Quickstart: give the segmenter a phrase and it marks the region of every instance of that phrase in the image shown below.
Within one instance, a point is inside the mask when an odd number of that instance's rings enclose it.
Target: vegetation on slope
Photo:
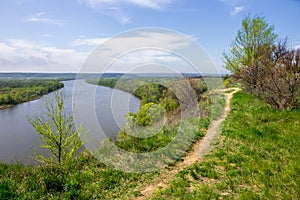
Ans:
[[[106,167],[92,157],[85,153],[83,153],[75,159],[67,162],[63,165],[54,164],[50,165],[34,166],[12,165],[0,164],[0,199],[126,199],[129,194],[134,194],[134,188],[141,182],[145,182],[156,174],[155,172],[145,174],[127,173]]]
[[[86,152],[82,152],[78,157],[73,160],[67,161],[63,165],[53,164],[38,166],[24,166],[20,164],[13,165],[5,164],[0,164],[0,199],[127,199],[131,197],[140,195],[139,191],[136,190],[140,184],[146,184],[159,175],[159,171],[140,174],[138,173],[127,173],[107,167],[102,164]],[[169,123],[163,130],[163,132],[147,140],[139,141],[139,145],[135,145],[133,138],[127,136],[117,141],[118,145],[126,150],[137,151],[153,151],[160,147],[165,145],[171,140],[173,135],[175,135],[176,123]],[[208,97],[203,97],[208,101],[202,101],[199,105],[205,114],[200,120],[194,120],[195,123],[199,123],[198,127],[199,131],[195,140],[202,137],[209,124],[209,118],[207,118],[210,112],[210,102]],[[156,88],[158,87],[149,85],[146,88]],[[213,111],[215,117],[219,111]],[[218,99],[217,102],[224,102]]]
[[[99,85],[119,89],[133,94],[141,99],[141,104],[143,105],[152,102],[161,104],[168,112],[175,109],[179,106],[177,96],[176,98],[177,86],[186,87],[186,84],[189,84],[195,93],[196,96],[199,97],[208,89],[205,83],[199,78],[126,78],[122,79],[116,78],[101,78],[100,80],[96,79],[87,79],[86,81],[87,83]]]
[[[300,156],[298,152],[300,152],[299,129],[300,131],[300,110],[296,109],[289,111],[278,111],[253,96],[240,92],[235,94],[231,103],[232,111],[224,123],[220,142],[212,153],[207,156],[203,161],[196,163],[179,173],[166,190],[159,191],[152,199],[217,199],[221,198],[228,199],[300,199],[300,181],[299,174],[300,168],[299,164]]]
[[[43,95],[51,92],[61,88],[65,85],[56,80],[43,80],[39,79],[19,80],[6,80],[2,79],[4,80],[0,80],[0,108],[2,108],[33,100],[38,98]]]
[[[127,115],[125,128],[120,131],[119,136],[116,142],[116,145],[123,149],[133,152],[151,152],[163,147],[172,141],[177,133],[178,126],[178,122],[180,119],[180,106],[178,98],[181,95],[179,89],[186,90],[185,85],[187,82],[196,94],[196,98],[202,101],[202,113],[207,113],[202,116],[200,123],[198,118],[194,119],[190,119],[190,123],[209,124],[208,114],[209,116],[208,107],[204,105],[209,100],[209,96],[202,95],[206,92],[207,88],[202,79],[196,78],[181,79],[175,78],[146,78],[124,79],[112,79],[100,79],[97,83],[97,80],[89,80],[86,82],[103,86],[114,87],[132,93],[141,99],[141,106],[138,113],[130,113]],[[173,119],[166,123],[162,129],[152,137],[144,138],[140,138],[134,137],[127,133],[138,126],[141,128],[154,125],[154,127],[156,122],[161,122],[161,116],[165,110],[168,117]],[[204,135],[202,128],[196,130],[194,141],[198,139]],[[188,92],[185,96],[189,96]]]

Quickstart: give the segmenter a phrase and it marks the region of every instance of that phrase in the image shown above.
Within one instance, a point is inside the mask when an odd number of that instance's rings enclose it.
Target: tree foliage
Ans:
[[[253,18],[249,16],[242,21],[242,29],[238,31],[238,33],[234,41],[231,46],[231,51],[228,53],[224,53],[225,63],[227,69],[235,73],[236,77],[240,78],[246,91],[264,100],[272,106],[278,109],[291,109],[297,107],[299,103],[300,89],[300,72],[299,59],[300,55],[298,50],[290,49],[287,46],[286,41],[275,43],[277,36],[274,32],[274,26],[270,26],[266,21],[264,17],[257,16]]]
[[[33,118],[28,119],[31,124],[36,130],[40,140],[39,148],[48,149],[52,154],[50,157],[46,156],[41,153],[36,152],[36,158],[39,162],[50,163],[55,161],[59,163],[63,163],[71,159],[85,141],[80,139],[83,133],[83,129],[81,125],[78,129],[74,127],[74,121],[72,117],[67,115],[64,110],[64,100],[62,92],[53,95],[53,99],[51,102],[48,98],[45,105],[46,109],[41,116],[34,115]]]
[[[27,80],[0,80],[0,106],[11,105],[19,104],[20,103],[25,102],[36,99],[45,94],[47,94],[63,87],[65,85],[64,84],[56,80],[31,79]]]
[[[242,22],[242,26],[230,47],[230,52],[224,52],[223,55],[225,63],[225,68],[234,73],[237,73],[242,67],[247,66],[251,66],[255,61],[260,60],[263,56],[266,48],[268,48],[274,44],[277,37],[277,34],[274,33],[274,26],[269,25],[266,21],[265,17],[257,16],[252,18],[249,14]]]
[[[141,106],[139,111],[136,113],[132,113],[130,112],[127,116],[126,121],[128,126],[130,127],[135,125],[136,124],[140,126],[148,126],[154,124],[152,123],[156,123],[161,120],[165,112],[163,107],[160,105],[151,102]]]

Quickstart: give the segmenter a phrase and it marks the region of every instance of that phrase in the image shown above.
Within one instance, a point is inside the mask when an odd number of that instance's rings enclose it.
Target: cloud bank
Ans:
[[[88,53],[84,52],[78,52],[74,50],[70,49],[61,49],[54,47],[44,45],[29,41],[17,39],[12,39],[5,42],[0,42],[0,71],[5,72],[3,71],[26,72],[63,72],[78,71],[82,63],[87,57]]]
[[[59,26],[63,26],[64,25],[64,21],[62,20],[57,19],[48,17],[46,17],[46,13],[44,12],[40,12],[36,13],[30,16],[23,19],[24,22],[37,23],[42,23],[55,25]]]
[[[146,8],[154,10],[162,11],[166,5],[170,4],[171,2],[175,0],[79,0],[79,3],[86,6],[96,10],[103,14],[114,18],[122,24],[124,25],[132,22],[132,17],[129,16],[125,11],[124,7],[127,5],[131,5],[136,6],[142,8]]]
[[[230,15],[234,16],[235,15],[243,11],[245,8],[244,6],[238,6],[234,7],[234,10],[230,12]]]

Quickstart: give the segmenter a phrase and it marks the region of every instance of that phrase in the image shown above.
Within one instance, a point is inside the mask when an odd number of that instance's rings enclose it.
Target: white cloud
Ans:
[[[295,43],[297,44],[294,46],[295,49],[299,49],[300,51],[300,42],[299,43]]]
[[[71,42],[71,45],[76,46],[89,46],[94,47],[99,45],[106,41],[109,38],[87,38],[81,37],[83,38],[79,38]]]
[[[121,24],[126,25],[124,24],[128,24],[132,22],[132,18],[125,16],[120,16],[122,17],[118,18]]]
[[[98,56],[95,57],[95,61],[92,61],[98,65],[107,65],[107,60],[113,64],[109,67],[111,71],[122,71],[124,72],[129,70],[133,67],[143,65],[150,65],[155,68],[155,64],[170,65],[177,65],[182,63],[182,59],[171,52],[173,50],[177,50],[189,46],[192,36],[187,36],[186,40],[184,40],[176,34],[167,34],[163,32],[152,32],[142,31],[137,34],[127,35],[127,34],[114,37],[110,38],[86,38],[85,36],[81,36],[77,39],[71,42],[71,45],[76,46],[89,46],[94,47],[98,46]],[[138,45],[145,48],[132,48],[135,50],[126,53],[126,49],[133,49],[130,47]],[[152,49],[148,47],[153,45],[154,42],[156,46],[163,48]]]
[[[55,25],[59,26],[63,26],[64,25],[64,21],[62,20],[57,19],[48,17],[46,17],[46,13],[42,12],[38,12],[40,13],[37,13],[23,19],[24,22],[39,23],[43,23]]]
[[[156,66],[167,66],[171,69],[183,72],[193,72],[194,68],[185,60],[193,60],[194,66],[203,67],[203,72],[213,69],[213,65],[209,58],[204,51],[199,50],[194,44],[191,36],[187,36],[162,29],[141,29],[141,30],[122,33],[121,35],[110,38],[88,38],[82,36],[70,43],[75,47],[98,46],[92,53],[77,51],[73,49],[63,49],[51,46],[41,43],[18,39],[12,39],[0,42],[0,71],[16,71],[55,72],[77,72],[82,69],[82,72],[104,72],[103,70],[114,72],[128,72],[134,69],[140,70],[139,66],[150,66],[142,69],[159,72],[162,68]],[[81,68],[83,63],[86,64]]]
[[[183,72],[191,72],[195,69],[187,62],[193,60],[196,67],[203,68],[203,72],[214,68],[210,59],[204,51],[199,50],[198,45],[196,46],[191,36],[183,36],[182,34],[176,33],[162,29],[141,29],[141,30],[122,33],[121,35],[108,39],[97,48],[95,50],[89,57],[85,64],[85,68],[82,68],[83,72],[103,72],[103,70],[125,72],[129,72],[139,66],[152,65],[165,65]],[[210,60],[209,64],[207,64],[207,60]]]
[[[170,3],[175,0],[78,0],[80,3],[85,5],[93,9],[95,9],[104,14],[112,17],[119,21],[122,24],[127,24],[131,22],[132,22],[132,17],[128,16],[128,14],[124,11],[123,6],[126,5],[134,5],[143,8],[147,8],[155,10],[160,10],[160,11],[164,9],[165,5],[170,4]]]
[[[150,40],[152,45],[154,41],[158,45],[163,46],[168,49],[179,49],[189,45],[189,39],[193,40],[197,39],[195,37],[191,35],[186,35],[187,39],[183,41],[181,37],[180,39],[177,34],[166,34],[163,32],[149,32],[145,31],[145,32],[141,31],[138,35],[122,36],[118,37],[118,36],[110,38],[111,37],[93,38],[86,38],[85,36],[81,36],[77,39],[71,42],[71,45],[76,46],[90,46],[94,47],[102,44],[106,41],[108,41],[109,42],[103,45],[105,46],[109,45],[109,49],[115,50],[114,49],[126,48],[134,43],[145,46],[146,48],[149,44]]]
[[[219,1],[228,5],[231,7],[232,11],[230,11],[230,15],[233,16],[241,12],[246,9],[246,6],[242,6],[241,4],[245,4],[248,3],[247,0],[219,0]]]
[[[60,72],[77,71],[88,55],[88,53],[82,52],[78,52],[74,50],[70,49],[61,49],[54,47],[44,45],[29,41],[17,39],[12,39],[5,42],[0,42],[0,71],[21,71],[54,72]]]
[[[145,8],[149,8],[157,10],[162,10],[165,5],[170,3],[173,1],[171,0],[79,0],[80,2],[85,4],[90,7],[95,8],[109,8],[119,6],[122,4],[130,4]]]
[[[243,6],[237,6],[233,8],[235,9],[234,10],[230,12],[230,15],[234,16],[235,15],[239,13],[245,9],[245,7]]]
[[[124,0],[124,2],[129,3],[131,3],[141,7],[145,7],[157,10],[162,10],[165,5],[171,3],[171,0]]]
[[[172,54],[171,53],[160,50],[146,49],[141,49],[141,50],[128,53],[129,54],[124,55],[121,57],[116,61],[115,65],[119,65],[121,64],[126,66],[126,65],[130,64],[130,65],[134,64],[137,65],[151,63],[162,63],[179,61],[182,59]]]
[[[140,49],[140,50],[129,52],[113,60],[113,62],[108,67],[107,71],[111,72],[118,71],[133,73],[172,73],[185,71],[189,71],[189,72],[193,71],[190,65],[186,62],[180,57],[172,53],[157,49]]]
[[[220,0],[220,1],[229,5],[233,7],[247,2],[248,1],[250,0]]]

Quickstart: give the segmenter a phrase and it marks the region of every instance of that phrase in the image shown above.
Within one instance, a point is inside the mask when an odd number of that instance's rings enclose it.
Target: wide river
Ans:
[[[28,164],[32,163],[33,147],[35,147],[34,139],[35,140],[39,139],[35,130],[28,121],[26,117],[31,117],[35,114],[41,116],[45,105],[45,98],[51,99],[53,94],[48,94],[37,100],[20,104],[8,109],[0,110],[0,162],[9,163],[22,162],[20,163]],[[92,86],[96,87],[94,95],[95,99],[94,104],[97,120],[102,129],[105,134],[115,138],[118,132],[125,122],[125,115],[129,112],[137,112],[140,105],[139,99],[128,93],[124,92],[118,90],[100,86]],[[73,98],[72,99],[73,91],[74,81],[65,81],[63,91],[65,98],[65,108],[66,112],[72,114]],[[81,98],[78,106],[85,106],[85,98],[87,98],[84,94],[91,85],[87,84],[84,80],[78,80],[76,86],[77,94],[83,93]],[[87,129],[91,128],[92,131],[93,127],[84,127]],[[74,114],[76,118],[76,110]]]

